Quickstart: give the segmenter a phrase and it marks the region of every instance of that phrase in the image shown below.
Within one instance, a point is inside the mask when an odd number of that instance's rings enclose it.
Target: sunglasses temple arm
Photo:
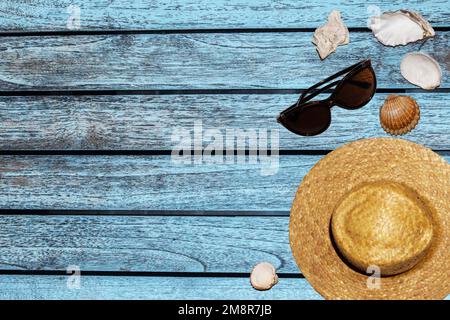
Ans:
[[[304,102],[304,98],[308,92],[317,88],[323,85],[323,84],[343,75],[349,72],[356,67],[361,64],[366,63],[366,59],[365,61],[359,62],[347,68],[342,70],[335,74],[323,80],[312,86],[302,93],[297,103],[298,104],[302,102]]]
[[[322,88],[318,89],[317,89],[313,92],[309,94],[301,100],[299,99],[300,100],[296,103],[298,104],[306,102],[310,100],[321,93],[337,85],[340,81],[341,80],[339,80],[329,84]]]

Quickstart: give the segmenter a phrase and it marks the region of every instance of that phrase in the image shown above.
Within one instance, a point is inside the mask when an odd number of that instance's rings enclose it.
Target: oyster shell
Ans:
[[[333,10],[330,14],[328,18],[328,22],[322,26],[316,29],[313,36],[312,42],[316,47],[317,52],[322,60],[324,59],[333,52],[334,52],[339,45],[344,45],[349,43],[349,32],[342,19],[339,11]]]
[[[442,72],[440,67],[438,63],[430,56],[424,53],[420,52],[413,52],[405,55],[401,62],[400,69],[402,75],[405,79],[411,83],[420,87],[427,90],[431,90],[441,85]]]
[[[384,45],[389,46],[405,45],[425,38],[432,37],[436,34],[431,26],[421,15],[415,12],[406,10],[400,10],[393,12],[386,12],[378,16],[372,17],[369,26],[376,38]]]
[[[385,132],[394,135],[401,135],[410,132],[417,124],[420,118],[420,110],[418,105],[414,99],[408,96],[389,95],[380,109],[380,123]]]

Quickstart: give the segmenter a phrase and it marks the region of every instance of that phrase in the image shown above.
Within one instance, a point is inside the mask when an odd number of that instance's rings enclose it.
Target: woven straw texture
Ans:
[[[294,257],[301,271],[314,288],[326,299],[444,299],[450,292],[450,165],[436,153],[422,146],[405,140],[390,138],[375,138],[361,140],[342,146],[321,159],[304,178],[297,192],[292,206],[290,220],[290,242]],[[434,234],[431,246],[424,258],[410,270],[395,276],[379,278],[379,288],[368,287],[368,281],[372,283],[373,279],[356,271],[345,263],[334,248],[330,233],[330,223],[333,212],[342,197],[361,183],[390,181],[402,184],[415,191],[432,212]]]

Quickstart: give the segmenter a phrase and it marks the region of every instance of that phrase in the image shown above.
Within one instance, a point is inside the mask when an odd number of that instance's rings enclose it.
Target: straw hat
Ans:
[[[297,264],[308,281],[323,297],[330,299],[444,299],[450,292],[450,165],[436,153],[420,145],[400,139],[385,138],[361,140],[342,146],[321,159],[304,178],[298,190],[291,210],[290,225],[290,244]]]

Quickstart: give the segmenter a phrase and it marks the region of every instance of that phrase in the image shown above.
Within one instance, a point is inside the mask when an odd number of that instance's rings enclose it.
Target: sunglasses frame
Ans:
[[[288,130],[300,135],[306,136],[305,135],[291,128],[286,127],[283,120],[285,119],[288,113],[296,109],[300,109],[306,107],[312,107],[319,104],[328,106],[330,110],[335,105],[348,110],[352,110],[360,108],[368,103],[373,97],[376,91],[374,89],[367,101],[366,101],[354,107],[350,108],[343,105],[334,100],[335,95],[348,79],[358,72],[368,67],[373,76],[375,89],[377,85],[376,76],[371,64],[371,59],[366,59],[340,71],[337,73],[317,83],[306,90],[302,93],[296,103],[295,103],[280,113],[277,118],[277,122],[285,126]],[[326,99],[314,101],[311,101],[311,99],[329,89],[335,87],[330,96]],[[333,82],[321,88],[322,85],[345,74],[345,77],[341,79]],[[327,129],[331,123],[331,115],[330,119],[322,131],[314,134],[315,135],[322,133]]]

